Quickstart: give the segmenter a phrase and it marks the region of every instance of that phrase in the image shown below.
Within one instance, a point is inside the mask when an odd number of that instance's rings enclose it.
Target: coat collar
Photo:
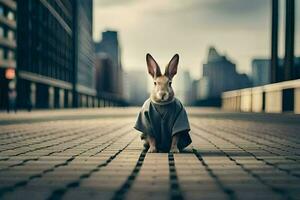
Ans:
[[[175,98],[174,97],[171,101],[165,102],[157,102],[150,98],[150,100],[153,104],[160,105],[167,105],[173,102],[174,102]]]

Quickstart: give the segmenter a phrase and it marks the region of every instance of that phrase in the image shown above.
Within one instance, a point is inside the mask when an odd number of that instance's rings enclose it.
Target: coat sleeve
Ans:
[[[149,118],[148,110],[147,107],[147,103],[145,103],[142,109],[139,113],[134,127],[137,130],[147,135],[152,135],[152,131],[151,124]]]
[[[179,134],[180,137],[179,138],[177,145],[177,147],[181,150],[188,146],[188,145],[192,143],[192,141],[190,135],[189,136],[190,127],[187,114],[184,108],[182,106],[182,109],[179,114],[175,121],[172,132],[172,135]]]
[[[174,123],[172,130],[172,135],[175,135],[177,133],[186,131],[186,132],[190,131],[190,127],[187,114],[184,108],[182,106],[181,110],[177,116]]]

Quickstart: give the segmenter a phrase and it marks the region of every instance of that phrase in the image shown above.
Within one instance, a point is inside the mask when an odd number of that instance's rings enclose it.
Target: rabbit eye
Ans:
[[[154,82],[154,85],[157,85],[157,82]]]
[[[172,82],[169,82],[169,86],[173,85],[172,84]]]

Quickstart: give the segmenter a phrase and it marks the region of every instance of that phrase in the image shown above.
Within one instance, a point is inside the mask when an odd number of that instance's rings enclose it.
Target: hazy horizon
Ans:
[[[146,67],[145,60],[145,54],[150,52],[157,61],[163,67],[166,65],[171,57],[176,53],[180,53],[180,70],[189,70],[194,78],[198,78],[203,64],[206,60],[208,48],[210,46],[215,46],[220,53],[227,55],[228,58],[237,65],[237,70],[242,73],[251,73],[251,61],[253,58],[260,57],[266,58],[270,56],[271,21],[271,0],[254,0],[250,1],[246,0],[192,0],[183,2],[178,0],[150,1],[126,0],[118,0],[114,1],[106,0],[94,0],[94,25],[93,36],[96,41],[101,40],[101,32],[107,30],[115,30],[119,32],[119,39],[122,50],[122,63],[125,70],[136,69],[142,70]],[[280,14],[279,55],[283,56],[283,40],[284,36],[283,31],[284,27],[282,22],[284,7],[281,6]],[[298,23],[295,28],[295,51],[296,55],[300,55],[300,42],[297,33],[300,33]],[[300,10],[299,0],[296,0],[296,18],[300,15],[298,10]]]

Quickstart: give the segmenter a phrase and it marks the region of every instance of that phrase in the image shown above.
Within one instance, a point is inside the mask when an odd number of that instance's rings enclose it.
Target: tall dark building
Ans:
[[[113,93],[120,95],[118,96],[123,96],[123,90],[122,86],[123,82],[123,74],[121,62],[121,54],[120,47],[118,39],[118,33],[115,31],[107,31],[102,33],[102,39],[100,42],[96,42],[95,45],[96,53],[106,54],[108,59],[110,59],[112,63],[112,76],[113,78],[111,79],[113,86]]]
[[[16,58],[16,27],[17,29],[16,20],[16,14],[17,6],[16,1],[12,0],[8,0],[4,1],[0,1],[0,109],[5,109],[8,105],[8,100],[10,91],[15,90],[16,80],[15,81]]]
[[[74,23],[74,33],[75,67],[75,80],[73,84],[74,92],[74,100],[73,105],[74,107],[81,106],[91,106],[93,99],[96,95],[95,84],[95,80],[94,73],[95,75],[94,50],[94,45],[92,37],[93,27],[92,29],[93,15],[92,11],[93,9],[93,0],[76,0],[74,6],[75,6]]]
[[[104,93],[110,93],[110,94],[114,93],[114,78],[113,65],[112,60],[106,55],[108,54],[100,53],[96,55],[96,70],[95,74],[96,86],[97,93],[100,95]]]
[[[118,32],[114,31],[104,31],[106,32],[102,32],[102,40],[99,42],[95,44],[95,49],[97,53],[99,53],[103,52],[109,55],[113,62],[113,64],[119,68],[121,68],[121,56],[120,47],[118,39]]]
[[[94,99],[92,99],[95,94],[93,76],[94,69],[93,62],[92,21],[92,0],[18,0],[18,18],[17,23],[19,27],[17,33],[18,39],[17,43],[18,47],[18,57],[17,61],[18,65],[18,102],[21,107],[26,107],[31,105],[38,108],[53,108],[77,106],[85,106]]]
[[[226,58],[226,57],[219,54],[214,47],[210,47],[208,54],[207,63],[203,64],[203,77],[207,78],[209,82],[209,90],[208,98],[220,98],[221,93],[225,91],[242,88],[249,87],[251,86],[249,79],[246,74],[240,74],[236,72],[236,65]]]
[[[107,53],[97,53],[95,56],[95,73],[94,75],[97,95],[99,99],[99,102],[98,102],[100,106],[106,106],[119,105],[123,106],[127,104],[125,100],[124,95],[121,95],[116,89],[116,85],[117,87],[120,82],[117,75],[115,66],[112,59],[111,58]],[[122,85],[118,86],[122,88]]]
[[[26,107],[31,104],[33,107],[42,108],[72,106],[72,84],[74,80],[74,42],[73,23],[74,8],[72,0],[58,0],[54,1],[36,0],[18,0],[18,16],[17,23],[19,27],[17,33],[18,57],[17,61],[18,65],[18,104],[22,107]]]

